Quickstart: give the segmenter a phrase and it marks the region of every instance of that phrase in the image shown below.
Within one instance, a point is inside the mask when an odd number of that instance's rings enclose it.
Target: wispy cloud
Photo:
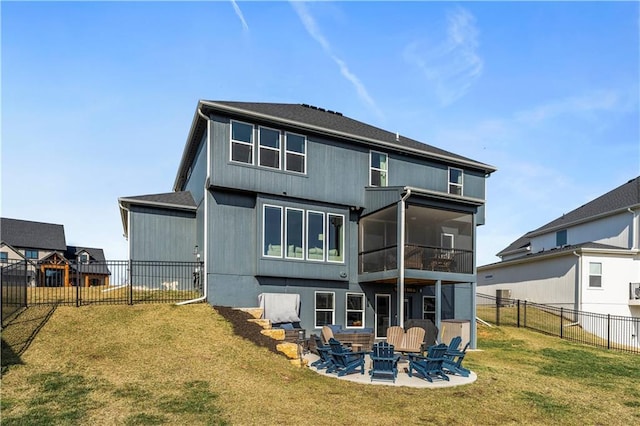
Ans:
[[[232,5],[236,14],[240,20],[245,31],[249,31],[249,28],[247,23],[240,8],[235,0],[231,0]]]
[[[482,74],[484,61],[477,52],[479,45],[475,17],[464,8],[458,7],[448,12],[446,37],[432,45],[424,41],[416,41],[408,45],[404,51],[405,60],[419,69],[430,82],[435,85],[435,91],[442,105],[449,105],[464,96],[472,85]]]
[[[319,43],[325,53],[338,65],[340,72],[355,88],[359,98],[381,118],[384,116],[362,82],[349,68],[345,61],[340,58],[333,53],[331,46],[318,26],[315,20],[308,10],[303,2],[294,2],[291,2],[291,4],[301,20],[305,28],[311,37]]]
[[[578,96],[575,96],[557,100],[520,112],[515,115],[516,120],[525,123],[532,124],[540,122],[563,115],[569,115],[582,114],[600,111],[606,111],[621,107],[622,100],[621,96],[616,91],[610,90],[600,90]]]

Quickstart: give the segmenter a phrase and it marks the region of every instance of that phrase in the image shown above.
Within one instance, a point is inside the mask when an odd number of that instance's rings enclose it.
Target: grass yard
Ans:
[[[46,307],[30,308],[3,331],[2,363],[11,365],[2,375],[2,425],[30,425],[81,424],[101,425],[218,424],[247,425],[255,424],[324,425],[430,424],[441,425],[544,424],[588,424],[627,425],[640,423],[640,356],[582,346],[519,328],[479,328],[479,351],[468,354],[464,363],[479,375],[476,383],[462,387],[441,389],[421,389],[361,385],[337,380],[291,366],[285,358],[234,334],[232,325],[207,304],[185,306],[159,305],[60,307],[53,311]]]

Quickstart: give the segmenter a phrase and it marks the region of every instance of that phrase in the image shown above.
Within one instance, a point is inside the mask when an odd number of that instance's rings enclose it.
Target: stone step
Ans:
[[[245,312],[249,314],[254,318],[257,319],[261,319],[263,315],[264,310],[262,308],[254,307],[246,307],[242,308],[234,308],[236,309]]]
[[[290,343],[286,342],[285,343],[281,343],[276,346],[276,349],[280,352],[284,353],[288,358],[293,360],[293,359],[297,360],[299,355],[298,350],[298,345],[294,343]]]
[[[271,321],[268,319],[249,319],[248,321],[259,325],[264,329],[266,330],[271,329],[272,325],[271,326]]]
[[[268,336],[275,340],[282,341],[285,339],[285,330],[281,329],[264,329],[266,330],[261,330],[261,334]]]

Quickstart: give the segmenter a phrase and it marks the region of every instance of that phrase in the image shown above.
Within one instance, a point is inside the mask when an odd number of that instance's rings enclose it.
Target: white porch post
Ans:
[[[441,290],[442,286],[440,278],[436,281],[435,288],[435,324],[437,328],[438,332],[438,338],[435,340],[439,341],[439,337],[442,333],[441,312],[441,301],[442,295]]]
[[[405,290],[404,286],[405,272],[405,264],[404,260],[405,246],[405,199],[403,196],[398,204],[398,248],[397,250],[398,254],[397,258],[398,278],[398,296],[397,301],[398,325],[404,328],[404,294]]]
[[[471,309],[470,332],[470,346],[473,350],[477,348],[477,326],[476,321],[477,313],[476,298],[477,282],[471,282]]]

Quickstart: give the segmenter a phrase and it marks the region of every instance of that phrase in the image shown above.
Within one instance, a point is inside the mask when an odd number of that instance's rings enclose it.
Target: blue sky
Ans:
[[[127,251],[117,204],[117,197],[170,192],[198,99],[304,103],[316,105],[497,167],[487,184],[487,224],[478,229],[478,264],[497,261],[495,254],[519,236],[640,175],[640,131],[639,6],[637,2],[428,2],[189,2],[1,2],[2,187],[1,216],[64,224],[68,244],[103,247],[109,259],[126,259]]]

